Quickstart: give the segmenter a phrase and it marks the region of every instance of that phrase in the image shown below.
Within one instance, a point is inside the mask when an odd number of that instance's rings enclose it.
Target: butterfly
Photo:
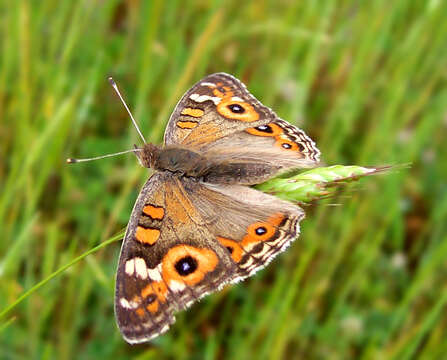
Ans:
[[[208,76],[197,83],[184,95],[176,106],[167,125],[162,147],[146,143],[135,151],[141,165],[155,171],[144,185],[134,206],[122,245],[116,278],[115,313],[118,326],[125,340],[132,344],[145,342],[165,332],[175,320],[175,314],[209,293],[219,290],[227,284],[243,280],[264,267],[299,235],[299,223],[304,217],[304,211],[299,206],[253,189],[250,185],[258,184],[291,169],[317,166],[320,154],[315,144],[302,130],[281,119],[249,93],[244,84],[232,76],[224,73],[217,73]]]

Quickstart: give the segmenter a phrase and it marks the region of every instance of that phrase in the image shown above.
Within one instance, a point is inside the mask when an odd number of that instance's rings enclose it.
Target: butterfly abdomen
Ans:
[[[265,163],[227,162],[223,162],[212,164],[208,167],[206,172],[202,176],[202,180],[207,183],[224,184],[239,184],[250,185],[260,183],[266,180],[279,170],[275,167]]]

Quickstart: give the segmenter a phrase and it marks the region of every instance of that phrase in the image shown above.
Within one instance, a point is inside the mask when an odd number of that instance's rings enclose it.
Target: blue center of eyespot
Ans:
[[[245,111],[245,109],[241,106],[237,104],[230,104],[229,106],[228,104],[228,108],[234,113],[244,113]]]
[[[256,232],[257,235],[264,235],[267,231],[267,229],[263,226],[256,228],[255,232]]]
[[[185,276],[190,274],[197,270],[198,263],[197,265],[197,260],[190,256],[187,256],[182,258],[176,262],[175,267],[176,270],[180,275]]]
[[[157,300],[157,296],[155,294],[151,294],[146,298],[146,302],[149,304],[153,303],[154,302]]]
[[[267,125],[262,125],[255,127],[256,130],[267,133],[273,133],[273,130],[271,126]]]

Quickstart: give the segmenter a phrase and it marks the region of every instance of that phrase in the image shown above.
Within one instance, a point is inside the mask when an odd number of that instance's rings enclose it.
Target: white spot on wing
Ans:
[[[142,258],[134,258],[135,266],[135,271],[137,276],[144,280],[145,279],[147,279],[148,275],[148,269],[146,265],[145,260]]]
[[[122,307],[127,309],[131,309],[131,307],[129,303],[125,298],[121,298],[120,301],[120,303]]]
[[[160,266],[158,267],[153,269],[149,269],[147,270],[149,277],[152,281],[162,281],[161,273],[159,268]]]
[[[244,102],[244,100],[242,98],[238,97],[232,97],[231,100],[233,101]]]
[[[208,95],[200,95],[195,93],[190,95],[190,99],[196,102],[201,103],[210,100],[216,105],[220,104],[221,98],[217,97],[213,97]]]
[[[216,84],[208,82],[203,82],[199,85],[208,87],[212,88],[215,88],[216,86]]]
[[[173,280],[172,279],[169,283],[169,287],[171,291],[176,292],[183,291],[186,287],[186,285],[182,282],[177,281]]]
[[[130,302],[126,299],[125,298],[121,298],[120,300],[120,304],[123,308],[128,309],[136,309],[139,305],[138,303],[134,301],[130,301]]]
[[[129,260],[125,263],[125,273],[130,276],[132,276],[134,272],[135,266],[135,260],[133,259]]]

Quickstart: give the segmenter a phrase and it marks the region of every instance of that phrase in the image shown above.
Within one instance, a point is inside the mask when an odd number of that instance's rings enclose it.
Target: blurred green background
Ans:
[[[412,162],[412,168],[362,180],[360,187],[343,192],[341,196],[306,207],[307,218],[302,224],[302,235],[289,250],[253,278],[212,295],[179,316],[169,332],[147,345],[129,346],[122,339],[116,327],[113,310],[114,279],[120,244],[116,241],[55,277],[0,320],[0,359],[215,359],[276,359],[287,358],[324,359],[446,359],[447,293],[447,3],[441,0],[301,1],[91,1],[24,1],[0,0],[0,312],[28,289],[76,257],[123,230],[140,187],[148,176],[147,170],[140,168],[132,155],[67,167],[65,157],[88,157],[131,148],[139,140],[125,112],[105,78],[114,75],[148,141],[161,142],[163,131],[174,105],[188,87],[207,74],[223,70],[240,78],[259,99],[274,109],[283,118],[303,128],[318,143],[325,164],[382,165]]]

